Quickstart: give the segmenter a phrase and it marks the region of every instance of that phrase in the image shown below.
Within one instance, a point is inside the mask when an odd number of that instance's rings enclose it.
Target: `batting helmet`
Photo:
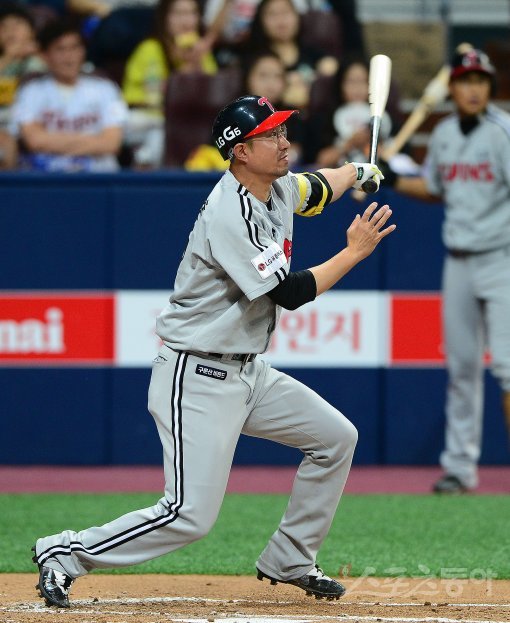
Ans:
[[[225,161],[232,158],[234,146],[252,137],[283,124],[297,110],[276,111],[267,98],[259,96],[243,96],[230,103],[219,112],[214,122],[212,132],[214,142]]]
[[[491,63],[488,56],[482,51],[478,49],[473,49],[463,53],[456,53],[453,58],[451,63],[450,80],[456,79],[468,72],[479,72],[488,75],[493,81],[495,74],[495,69]]]

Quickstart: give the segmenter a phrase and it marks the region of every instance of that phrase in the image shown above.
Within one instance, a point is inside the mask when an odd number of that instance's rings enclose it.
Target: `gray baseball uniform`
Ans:
[[[477,485],[477,463],[480,455],[483,405],[483,352],[488,344],[492,357],[492,370],[506,393],[510,389],[510,115],[490,105],[477,126],[466,134],[461,131],[457,115],[449,116],[436,127],[431,137],[425,168],[429,192],[443,197],[446,209],[443,231],[443,238],[448,251],[443,274],[443,310],[449,378],[446,407],[447,425],[445,449],[441,456],[441,464],[447,473],[457,476],[465,486],[472,488]]]
[[[328,189],[315,174],[287,175],[273,182],[271,199],[267,204],[258,200],[227,171],[202,206],[177,273],[174,294],[158,319],[156,329],[164,344],[154,362],[149,394],[149,410],[154,417],[163,446],[165,473],[165,494],[155,506],[127,514],[103,526],[77,532],[69,531],[37,540],[36,548],[37,562],[76,578],[96,568],[130,565],[173,551],[207,534],[217,517],[225,491],[236,444],[241,433],[273,440],[304,451],[284,518],[256,563],[260,571],[285,581],[302,576],[313,567],[318,549],[327,534],[347,478],[357,438],[357,430],[341,413],[304,385],[275,369],[255,355],[265,351],[278,319],[279,309],[265,294],[279,284],[290,269],[293,210],[306,216],[320,212],[328,200]]]

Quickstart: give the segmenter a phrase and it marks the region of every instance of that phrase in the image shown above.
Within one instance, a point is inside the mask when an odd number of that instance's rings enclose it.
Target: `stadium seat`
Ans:
[[[342,23],[338,14],[332,11],[316,10],[311,10],[302,16],[302,33],[301,40],[303,45],[315,48],[326,54],[331,55],[337,58],[341,58],[343,51]]]
[[[330,109],[334,91],[335,81],[335,76],[322,76],[322,75],[315,78],[310,87],[310,97],[308,109],[309,116],[312,116],[316,114],[322,115]]]
[[[36,32],[40,32],[44,28],[50,23],[57,20],[59,16],[58,12],[50,6],[40,4],[38,5],[30,5],[25,7],[33,21],[35,30]]]
[[[165,103],[165,148],[164,165],[170,167],[182,165],[192,150],[200,144],[209,144],[211,140],[211,128],[216,115],[222,107],[240,94],[240,88],[241,79],[238,71],[231,69],[223,69],[214,75],[208,75],[201,73],[175,73],[170,76],[167,85]]]

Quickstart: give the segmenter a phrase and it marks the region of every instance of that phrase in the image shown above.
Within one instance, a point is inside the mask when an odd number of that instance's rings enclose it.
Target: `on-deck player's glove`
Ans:
[[[356,170],[357,178],[355,182],[352,187],[357,190],[363,190],[362,186],[367,180],[372,179],[376,182],[378,191],[380,183],[384,178],[384,176],[377,166],[377,165],[370,163],[366,163],[352,162],[349,164],[353,165]]]

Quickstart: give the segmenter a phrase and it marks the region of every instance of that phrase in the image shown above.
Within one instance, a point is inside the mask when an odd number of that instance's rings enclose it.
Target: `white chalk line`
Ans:
[[[225,617],[214,612],[207,618],[176,618],[173,614],[154,611],[144,611],[145,616],[163,617],[182,623],[208,623],[212,621],[220,623],[315,623],[325,621],[350,621],[367,622],[378,621],[384,623],[505,623],[504,621],[471,619],[456,619],[445,617],[409,617],[341,614],[333,615],[274,615],[270,617],[243,614]],[[0,611],[5,613],[48,614],[65,613],[92,616],[133,616],[140,615],[139,611],[111,610],[103,608],[103,606],[142,604],[199,603],[222,604],[222,605],[247,603],[248,599],[238,599],[232,600],[196,597],[157,597],[137,598],[100,599],[96,601],[86,600],[73,600],[71,609],[61,610],[46,607],[43,602],[27,603],[0,607]],[[406,607],[417,607],[498,608],[510,608],[510,603],[467,603],[399,602],[395,603],[336,601],[334,605],[393,608]],[[257,600],[262,605],[282,606],[296,603],[291,601],[277,601]],[[97,603],[101,604],[101,609],[87,607]],[[326,604],[334,602],[323,602]]]

